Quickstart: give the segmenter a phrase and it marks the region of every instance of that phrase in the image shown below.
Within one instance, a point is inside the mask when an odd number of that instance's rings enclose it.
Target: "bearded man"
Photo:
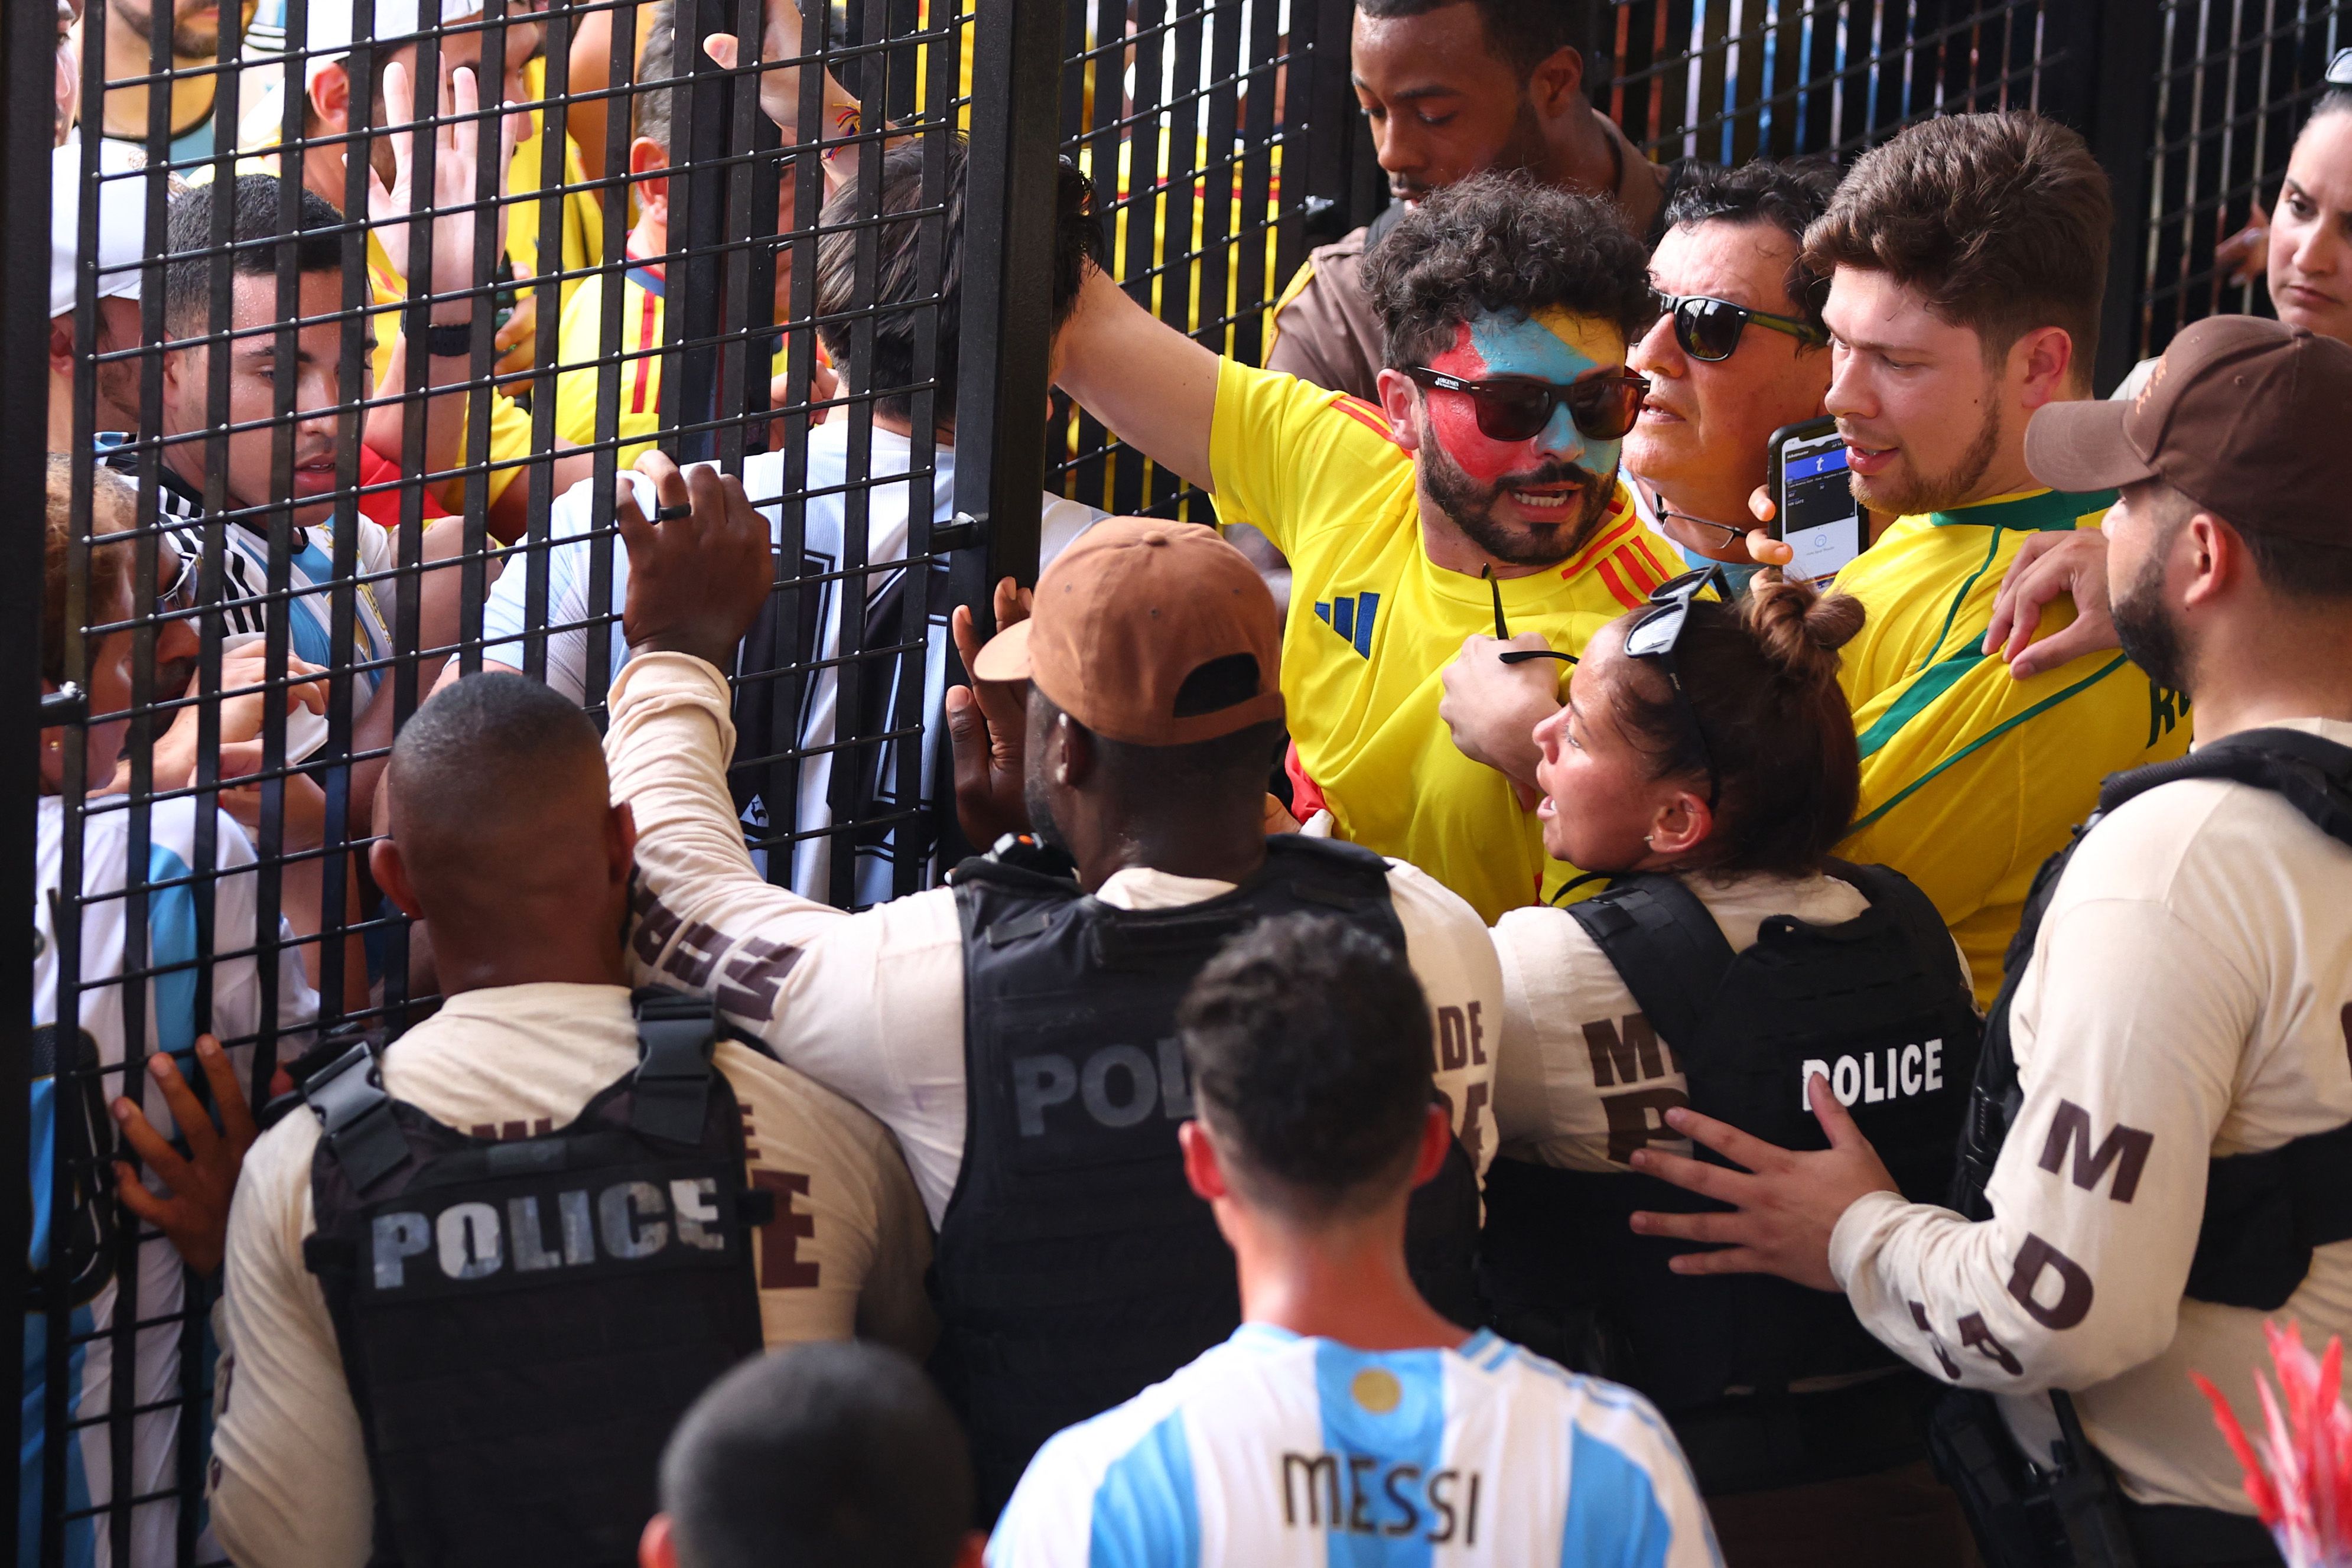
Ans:
[[[1624,369],[1626,346],[1654,318],[1643,249],[1610,205],[1520,175],[1486,174],[1433,192],[1365,264],[1385,342],[1378,405],[1220,357],[1153,318],[1097,271],[1057,342],[1058,384],[1120,438],[1213,494],[1220,523],[1255,525],[1288,558],[1294,573],[1282,661],[1291,740],[1286,763],[1297,817],[1328,811],[1335,834],[1423,868],[1468,900],[1489,922],[1578,875],[1544,854],[1531,792],[1456,748],[1440,714],[1444,669],[1470,637],[1515,626],[1514,648],[1570,653],[1679,570],[1666,545],[1639,522],[1618,473],[1621,444],[1638,414],[1645,384]]]

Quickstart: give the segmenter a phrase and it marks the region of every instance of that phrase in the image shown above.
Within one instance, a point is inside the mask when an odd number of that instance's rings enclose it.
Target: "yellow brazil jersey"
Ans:
[[[1979,652],[1997,592],[2021,545],[2036,531],[2098,526],[2113,494],[2070,495],[2044,489],[2000,497],[1956,510],[1899,519],[1838,577],[1837,586],[1864,602],[1868,620],[1843,653],[1843,679],[1861,740],[1862,787],[1855,826],[1837,851],[1850,861],[1884,863],[1912,878],[1934,901],[1968,957],[1979,1004],[1991,1001],[2035,871],[2095,809],[2100,781],[2110,773],[2181,755],[2189,742],[2185,699],[2158,687],[2117,651],[2100,652],[2020,682],[2001,659]],[[2072,606],[2062,600],[2044,616],[2042,636],[2072,622]]]
[[[1443,673],[1468,635],[1494,631],[1489,584],[1432,564],[1423,547],[1412,458],[1391,441],[1384,415],[1357,399],[1226,360],[1220,371],[1210,451],[1220,521],[1255,524],[1287,556],[1295,574],[1284,646],[1282,682],[1294,748],[1290,767],[1304,806],[1328,805],[1342,837],[1420,867],[1466,899],[1488,922],[1557,889],[1579,873],[1545,855],[1538,818],[1522,809],[1504,775],[1461,754],[1438,715]],[[1511,631],[1541,631],[1555,647],[1572,653],[1680,568],[1639,521],[1622,486],[1594,537],[1563,566],[1499,584]]]
[[[614,371],[619,409],[615,435],[626,444],[619,447],[616,467],[625,468],[652,444],[658,430],[665,279],[662,269],[632,259],[622,279],[623,299],[620,310],[620,344],[624,355]],[[596,439],[597,401],[603,370],[591,363],[602,353],[604,322],[603,276],[583,279],[563,310],[559,344],[558,363],[565,366],[557,379],[556,436],[572,446],[586,447]]]

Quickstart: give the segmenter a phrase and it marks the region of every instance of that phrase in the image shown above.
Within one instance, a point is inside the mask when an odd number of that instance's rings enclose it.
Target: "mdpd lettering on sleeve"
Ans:
[[[411,1190],[370,1208],[366,1255],[357,1284],[364,1299],[410,1300],[542,1285],[558,1277],[574,1279],[722,1264],[740,1255],[743,1230],[736,1214],[740,1177],[714,1164],[705,1173],[685,1173],[672,1163],[656,1171],[548,1172],[499,1183],[493,1195],[478,1181],[442,1193]]]

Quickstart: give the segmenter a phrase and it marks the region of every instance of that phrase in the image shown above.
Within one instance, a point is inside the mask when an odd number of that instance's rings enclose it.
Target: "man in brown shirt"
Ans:
[[[1562,188],[1613,198],[1633,232],[1646,236],[1664,205],[1670,170],[1647,160],[1587,98],[1580,27],[1585,0],[1358,0],[1351,40],[1351,77],[1390,179],[1393,204],[1370,225],[1312,252],[1276,305],[1277,337],[1265,366],[1377,404],[1381,331],[1359,272],[1359,260],[1406,209],[1428,192],[1484,171],[1525,169]]]

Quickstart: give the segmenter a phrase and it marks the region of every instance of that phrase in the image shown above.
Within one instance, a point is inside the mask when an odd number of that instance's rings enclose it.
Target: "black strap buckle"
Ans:
[[[633,1090],[632,1128],[640,1133],[680,1143],[698,1144],[702,1139],[718,1027],[714,1005],[708,998],[662,992],[646,992],[635,1000],[640,1057]]]
[[[320,1122],[322,1138],[356,1191],[362,1192],[408,1160],[408,1143],[393,1113],[393,1101],[382,1086],[379,1063],[370,1045],[364,1039],[302,1083],[301,1096]]]

